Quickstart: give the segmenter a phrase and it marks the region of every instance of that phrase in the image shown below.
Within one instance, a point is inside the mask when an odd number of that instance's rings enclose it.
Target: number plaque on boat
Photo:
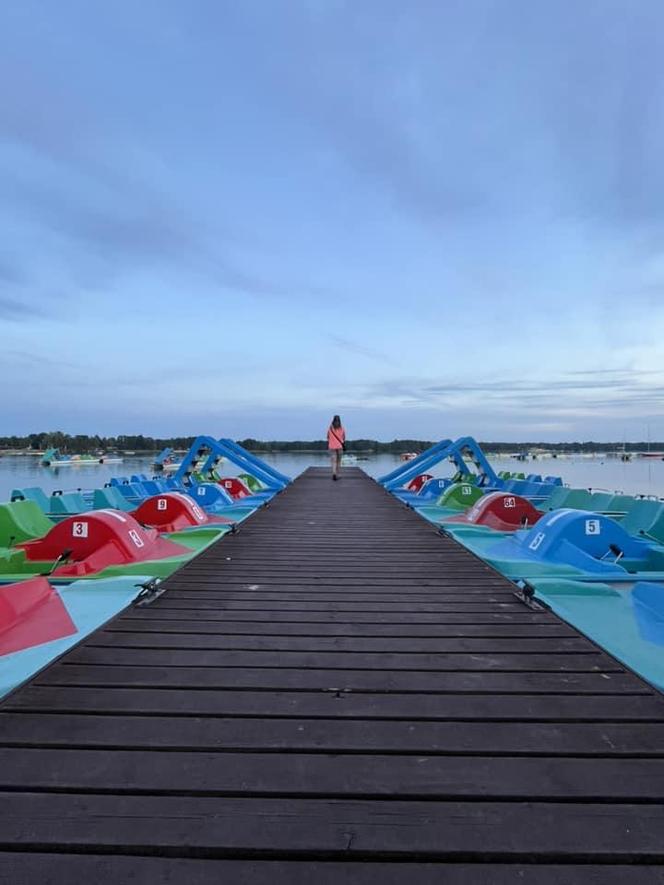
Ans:
[[[546,536],[544,532],[539,532],[531,542],[528,547],[532,550],[537,550]]]
[[[599,519],[587,519],[585,522],[585,535],[599,535],[601,530],[601,525]]]

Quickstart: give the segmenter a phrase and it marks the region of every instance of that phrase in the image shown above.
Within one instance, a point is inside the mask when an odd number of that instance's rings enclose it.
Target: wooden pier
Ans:
[[[0,881],[21,885],[139,883],[258,885],[504,885],[508,883],[611,885],[664,883],[664,697],[549,612],[533,612],[514,597],[511,584],[396,501],[359,469],[348,468],[337,484],[322,469],[310,469],[265,509],[168,580],[168,591],[150,606],[129,609],[47,668],[0,705]]]

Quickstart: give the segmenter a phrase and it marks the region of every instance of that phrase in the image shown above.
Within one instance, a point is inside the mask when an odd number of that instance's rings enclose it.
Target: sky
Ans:
[[[60,429],[72,433],[227,436],[272,439],[321,439],[332,414],[341,413],[349,437],[435,439],[468,435],[491,441],[664,440],[664,6],[659,0],[343,0],[117,0],[111,2],[6,0],[0,6],[0,333],[2,337],[2,435]]]

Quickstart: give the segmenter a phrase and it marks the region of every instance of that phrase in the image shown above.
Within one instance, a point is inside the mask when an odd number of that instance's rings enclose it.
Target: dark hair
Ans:
[[[341,420],[339,416],[340,415],[335,415],[332,420],[331,425],[331,427],[337,429],[341,427]]]

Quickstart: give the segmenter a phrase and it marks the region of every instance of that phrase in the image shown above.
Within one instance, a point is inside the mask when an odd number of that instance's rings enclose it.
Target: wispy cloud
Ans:
[[[47,310],[41,305],[36,305],[31,303],[0,295],[0,320],[13,322],[24,323],[48,316]]]
[[[632,379],[656,375],[664,376],[664,369],[657,369],[647,370],[627,368],[616,368],[610,369],[577,370],[571,370],[563,373],[568,376],[593,376],[600,375],[612,377],[627,377]]]
[[[123,200],[118,201],[116,192],[111,200],[108,194],[94,196],[87,189],[74,195],[59,187],[15,182],[7,189],[15,207],[23,210],[31,221],[69,244],[75,261],[89,268],[93,265],[99,283],[145,269],[156,268],[203,276],[207,282],[222,288],[259,296],[282,296],[289,291],[288,285],[245,270],[229,255],[230,249],[220,242],[213,244],[207,240],[213,238],[200,225],[187,218],[187,213],[166,198],[125,180]]]
[[[16,260],[0,254],[0,285],[4,288],[11,286],[13,287],[21,285],[25,282],[25,276]]]
[[[210,287],[258,297],[287,297],[295,293],[316,298],[327,291],[316,283],[277,270],[258,271],[247,255],[256,244],[244,226],[235,225],[221,204],[212,223],[200,215],[195,201],[176,196],[159,149],[141,143],[139,134],[124,132],[124,121],[89,106],[76,89],[61,89],[24,65],[0,58],[0,79],[14,83],[9,95],[4,96],[0,125],[0,139],[12,147],[19,171],[2,179],[4,207],[29,226],[58,238],[63,245],[60,256],[65,259],[72,277],[82,276],[95,288],[104,288],[109,281],[154,271],[198,279]],[[17,255],[5,268],[16,280],[30,278],[29,258]],[[264,268],[269,262],[260,256]],[[0,281],[4,273],[0,262]],[[161,176],[155,170],[164,167]]]
[[[80,372],[83,367],[81,364],[61,357],[52,357],[42,353],[37,353],[24,350],[12,349],[4,348],[0,353],[0,362],[2,365],[15,367],[19,364],[27,368],[33,368],[42,369],[46,368],[50,370],[55,369],[59,372],[64,369],[72,368]]]
[[[590,380],[571,381],[558,377],[530,379],[479,380],[475,382],[455,381],[444,383],[432,383],[431,379],[394,377],[360,388],[357,393],[362,400],[380,405],[390,401],[401,404],[455,408],[465,405],[488,409],[500,408],[512,414],[526,413],[534,409],[547,409],[552,414],[588,412],[595,409],[632,410],[636,407],[661,408],[664,404],[664,383],[653,380],[662,373],[639,372],[614,374],[602,372],[600,379],[590,372]]]
[[[359,355],[365,357],[370,360],[383,364],[394,364],[396,361],[389,354],[338,335],[330,334],[329,337],[336,347],[349,353]]]

